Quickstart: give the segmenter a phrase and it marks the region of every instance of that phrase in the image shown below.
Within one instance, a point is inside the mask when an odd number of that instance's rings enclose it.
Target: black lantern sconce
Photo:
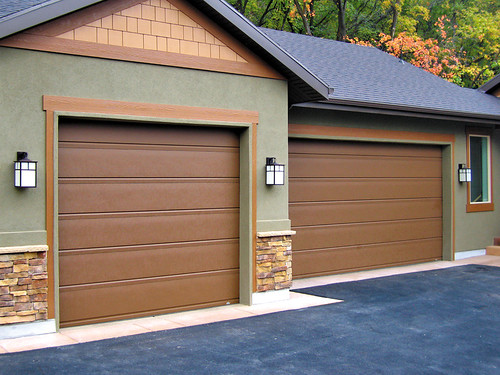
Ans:
[[[266,157],[266,185],[284,185],[285,177],[285,165],[276,163],[276,157]]]
[[[37,161],[33,161],[28,158],[28,152],[17,152],[17,161],[14,162],[14,186],[20,188],[37,188]]]
[[[458,180],[460,183],[467,182],[471,182],[471,168],[469,168],[465,165],[467,164],[459,164],[458,167]]]

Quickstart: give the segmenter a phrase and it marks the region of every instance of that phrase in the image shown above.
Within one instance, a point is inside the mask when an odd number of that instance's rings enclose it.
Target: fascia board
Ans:
[[[454,121],[467,122],[479,122],[499,126],[500,122],[500,116],[495,115],[477,114],[471,113],[440,110],[425,109],[417,107],[412,107],[392,105],[385,105],[378,103],[370,103],[353,101],[333,100],[329,101],[297,104],[293,105],[294,107],[309,108],[356,112],[378,114],[401,116],[409,117],[426,118]]]

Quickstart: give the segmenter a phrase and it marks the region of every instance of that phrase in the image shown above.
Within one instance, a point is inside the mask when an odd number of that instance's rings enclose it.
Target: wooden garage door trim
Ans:
[[[442,177],[443,203],[443,259],[448,260],[453,260],[455,252],[455,178],[454,171],[455,161],[454,156],[455,136],[452,134],[416,132],[392,130],[353,128],[304,124],[289,124],[289,138],[317,139],[326,140],[344,140],[374,142],[407,143],[435,145],[442,146],[442,159],[443,173]]]
[[[354,128],[336,127],[301,124],[289,124],[289,137],[301,137],[338,140],[361,140],[368,141],[372,140],[380,142],[386,141],[391,143],[408,141],[408,142],[433,144],[440,145],[454,145],[456,137],[452,134],[431,133],[374,129]]]
[[[256,206],[256,183],[257,177],[256,164],[258,112],[254,111],[157,104],[56,96],[44,95],[42,99],[42,108],[45,112],[46,136],[46,169],[45,173],[46,191],[46,214],[47,244],[49,248],[47,255],[48,277],[48,319],[56,318],[56,292],[59,288],[58,281],[55,274],[57,251],[55,240],[57,228],[57,215],[55,208],[57,179],[55,161],[55,152],[57,145],[57,134],[55,129],[58,125],[59,115],[70,117],[108,118],[135,121],[174,123],[174,122],[198,125],[204,124],[208,126],[221,126],[250,128],[249,143],[247,153],[250,159],[251,168],[248,178],[252,183],[247,192],[251,199],[250,206],[245,209],[245,202],[240,202],[240,215],[251,214],[251,226],[249,237],[246,241],[240,237],[240,246],[246,246],[245,242],[251,241],[250,250],[253,262],[248,273],[252,275],[252,286],[255,291]],[[240,184],[240,189],[247,188]],[[240,294],[240,299],[246,297]]]

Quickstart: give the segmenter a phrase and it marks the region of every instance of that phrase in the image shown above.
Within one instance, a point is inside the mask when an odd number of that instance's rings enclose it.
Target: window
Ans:
[[[490,135],[483,131],[469,132],[467,139],[467,151],[469,163],[472,173],[472,179],[469,185],[468,192],[468,197],[467,212],[490,211],[494,209],[492,197],[491,170],[491,162]]]

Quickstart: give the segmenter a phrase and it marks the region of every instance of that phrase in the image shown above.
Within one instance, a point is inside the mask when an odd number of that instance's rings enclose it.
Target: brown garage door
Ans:
[[[170,126],[75,120],[67,119],[59,127],[59,232],[60,308],[61,326],[68,326],[150,315],[237,302],[239,291],[239,135],[229,130],[199,127]]]
[[[290,215],[293,229],[297,231],[293,244],[293,275],[297,278],[331,274],[350,271],[434,260],[442,258],[442,211],[441,148],[432,146],[386,144],[382,143],[340,142],[291,139],[289,144],[290,204]]]

